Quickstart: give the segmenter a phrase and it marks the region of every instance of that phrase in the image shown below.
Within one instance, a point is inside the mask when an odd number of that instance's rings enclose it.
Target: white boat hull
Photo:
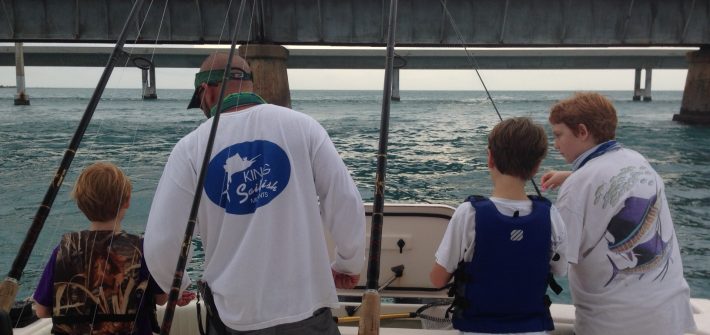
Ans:
[[[434,254],[443,235],[454,208],[441,205],[388,204],[385,209],[380,267],[380,283],[385,282],[394,275],[392,267],[404,264],[403,275],[379,292],[384,301],[410,301],[410,303],[382,303],[380,308],[381,314],[407,313],[414,312],[424,303],[447,298],[445,290],[432,287],[429,281],[429,272],[434,260]],[[387,327],[394,321],[382,320],[380,334],[386,335],[449,334],[459,334],[456,330],[421,329],[423,322],[415,318],[405,318],[397,321],[399,328]],[[177,307],[170,334],[179,335],[192,335],[199,334],[194,300],[189,306]],[[551,334],[573,334],[573,327],[575,316],[574,306],[566,304],[552,304],[551,311],[555,325],[555,331]],[[695,320],[698,330],[692,334],[710,335],[710,299],[691,299]],[[342,303],[340,309],[334,311],[334,316],[341,317],[347,316],[346,306],[357,306],[362,296],[367,274],[364,268],[357,289],[339,291]],[[25,327],[14,329],[14,335],[29,335],[50,334],[51,326],[51,319],[43,319]],[[345,335],[358,334],[357,322],[340,325],[341,334]],[[158,318],[162,320],[163,308],[158,306]],[[366,212],[371,216],[371,206],[366,204]],[[327,236],[331,250],[332,244]]]

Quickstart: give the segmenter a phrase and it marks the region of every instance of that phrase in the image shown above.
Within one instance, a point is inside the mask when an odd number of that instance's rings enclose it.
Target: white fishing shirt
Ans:
[[[592,159],[570,175],[560,188],[556,205],[567,226],[569,241],[568,258],[571,264],[569,271],[569,283],[573,301],[576,308],[575,333],[583,334],[682,334],[695,328],[689,301],[689,288],[684,278],[678,243],[665,194],[663,181],[642,155],[630,149],[621,148]]]
[[[307,115],[275,105],[258,105],[251,108],[221,115],[199,208],[196,232],[202,239],[205,255],[203,278],[212,289],[216,306],[223,322],[234,330],[255,330],[306,319],[321,307],[337,308],[339,304],[330,268],[342,273],[360,274],[365,258],[365,214],[360,194],[329,136],[319,123]],[[155,281],[167,292],[171,285],[212,121],[212,117],[177,143],[167,162],[153,200],[145,234],[145,258]],[[330,232],[336,247],[335,260],[331,266],[324,236],[326,230]],[[190,282],[186,272],[183,288]]]

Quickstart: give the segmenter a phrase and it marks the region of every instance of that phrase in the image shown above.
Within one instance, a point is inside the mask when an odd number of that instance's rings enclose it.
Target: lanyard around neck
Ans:
[[[229,95],[223,100],[221,112],[240,106],[251,105],[265,104],[267,102],[258,95],[254,93],[250,92],[241,92],[237,93],[233,93]],[[216,115],[216,106],[211,109],[210,114],[212,116]]]

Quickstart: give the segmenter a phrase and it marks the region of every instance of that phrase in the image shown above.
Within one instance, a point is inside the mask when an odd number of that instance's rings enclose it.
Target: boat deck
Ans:
[[[459,334],[456,330],[421,329],[422,323],[417,319],[406,319],[394,322],[388,320],[382,320],[380,334],[385,335],[448,335]],[[176,308],[171,334],[178,335],[190,335],[199,334],[196,321],[195,303],[193,302],[186,306]],[[574,306],[563,304],[552,304],[551,309],[556,329],[550,334],[557,335],[573,335],[574,311]],[[710,335],[710,299],[691,299],[697,330],[690,334],[703,335]],[[42,319],[26,327],[14,329],[13,334],[18,335],[39,335],[50,334],[51,326],[51,319]],[[358,331],[357,323],[350,325],[339,326],[342,335],[356,335]],[[393,306],[389,304],[383,304],[381,308],[382,314],[395,312],[405,306]],[[159,306],[158,313],[159,320],[162,319],[163,308]],[[343,310],[335,311],[334,315],[343,315]]]

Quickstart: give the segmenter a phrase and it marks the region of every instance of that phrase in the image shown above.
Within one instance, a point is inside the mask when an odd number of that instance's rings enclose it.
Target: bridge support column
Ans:
[[[399,68],[393,68],[392,85],[392,93],[391,100],[394,101],[400,101],[399,79]]]
[[[155,77],[156,79],[155,72],[155,68],[153,64],[149,67],[151,68],[147,69],[141,68],[142,76],[142,96],[144,100],[148,100],[157,99]]]
[[[710,60],[710,46],[702,46],[700,50],[688,53],[687,57],[689,65],[680,111],[680,113],[673,116],[673,120],[684,123],[710,125],[710,93]]]
[[[244,45],[239,47],[239,55],[247,60],[254,76],[254,91],[262,97],[269,103],[291,108],[291,103],[286,63],[289,54],[287,49],[279,45],[269,45],[249,44],[248,46]]]
[[[29,95],[26,92],[25,84],[24,65],[23,45],[20,41],[20,43],[15,43],[15,52],[16,74],[16,81],[17,93],[14,99],[14,105],[30,105]]]
[[[642,68],[636,68],[635,71],[634,92],[633,97],[633,101],[639,101],[643,98],[643,101],[652,101],[651,93],[651,89],[652,69],[648,68],[644,69],[645,71],[645,84],[644,88],[640,88],[641,74]]]

